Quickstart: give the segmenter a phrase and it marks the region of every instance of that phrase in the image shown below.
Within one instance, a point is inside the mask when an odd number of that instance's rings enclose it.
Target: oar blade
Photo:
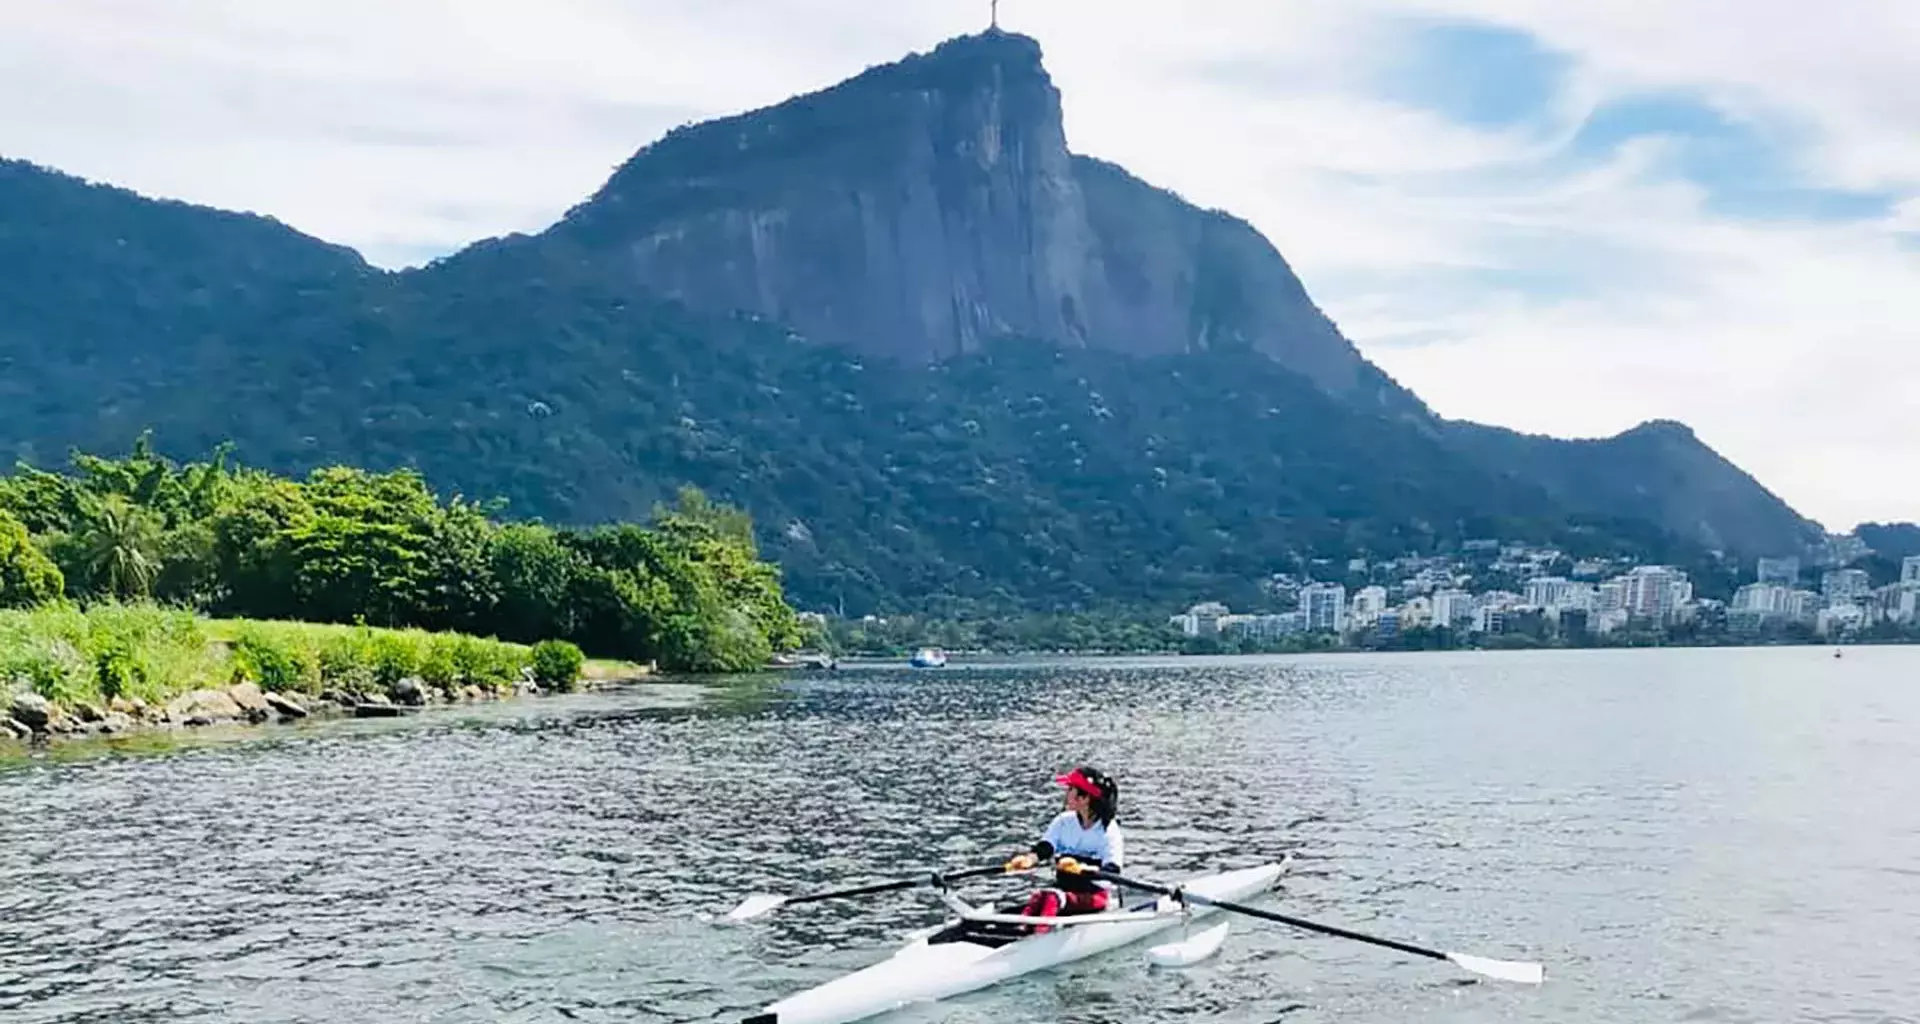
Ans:
[[[787,898],[782,896],[767,894],[753,894],[726,915],[728,921],[742,921],[761,916],[786,904]]]
[[[1447,959],[1465,970],[1488,977],[1513,983],[1539,985],[1544,983],[1544,966],[1538,963],[1507,961],[1459,953],[1447,953]]]
[[[1228,935],[1230,924],[1224,921],[1201,932],[1176,941],[1155,946],[1147,950],[1147,958],[1152,965],[1163,967],[1186,967],[1200,962],[1210,957],[1222,947]]]

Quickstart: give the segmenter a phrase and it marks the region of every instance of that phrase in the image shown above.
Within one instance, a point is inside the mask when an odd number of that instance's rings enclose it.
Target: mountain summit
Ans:
[[[1073,155],[1067,148],[1059,93],[1042,65],[1040,44],[1026,36],[989,29],[769,108],[676,130],[627,161],[589,202],[571,211],[552,234],[613,258],[641,285],[701,309],[749,309],[815,338],[921,364],[975,350],[989,337],[1022,336],[1145,356],[1235,347],[1260,351],[1336,395],[1421,411],[1418,402],[1370,366],[1317,308],[1279,253],[1247,223],[1187,203],[1106,163]]]

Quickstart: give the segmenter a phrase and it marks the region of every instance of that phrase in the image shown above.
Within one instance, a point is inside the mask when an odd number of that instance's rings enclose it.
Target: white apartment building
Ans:
[[[1471,619],[1474,613],[1474,600],[1471,594],[1466,591],[1458,589],[1444,589],[1435,592],[1432,598],[1432,621],[1437,626],[1455,628]]]
[[[1306,614],[1308,631],[1341,633],[1345,631],[1347,622],[1346,588],[1340,583],[1315,583],[1301,589],[1299,596],[1299,610]]]

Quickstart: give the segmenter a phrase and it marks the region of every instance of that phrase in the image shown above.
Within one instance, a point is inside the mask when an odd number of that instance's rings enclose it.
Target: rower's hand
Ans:
[[[1059,858],[1055,865],[1058,872],[1069,875],[1076,875],[1086,870],[1075,858],[1067,856]]]
[[[1006,862],[1005,869],[1008,873],[1024,871],[1034,868],[1037,864],[1037,856],[1031,852],[1025,852],[1015,856]]]

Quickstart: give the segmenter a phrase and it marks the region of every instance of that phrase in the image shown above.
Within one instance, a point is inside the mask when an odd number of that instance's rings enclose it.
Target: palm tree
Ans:
[[[124,599],[148,598],[160,568],[161,523],[153,511],[136,506],[123,495],[111,494],[101,498],[90,510],[89,521],[80,532],[81,558],[91,589],[101,590]]]

